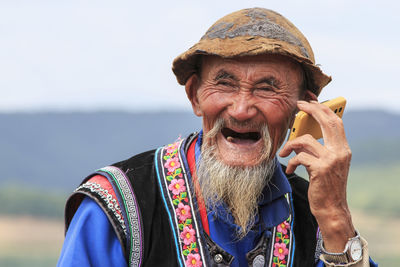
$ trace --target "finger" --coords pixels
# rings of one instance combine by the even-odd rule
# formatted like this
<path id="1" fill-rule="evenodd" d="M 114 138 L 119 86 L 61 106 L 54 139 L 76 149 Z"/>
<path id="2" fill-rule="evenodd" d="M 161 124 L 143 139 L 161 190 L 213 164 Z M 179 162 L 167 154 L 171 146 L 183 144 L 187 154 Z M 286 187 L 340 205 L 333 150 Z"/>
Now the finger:
<path id="1" fill-rule="evenodd" d="M 293 173 L 299 165 L 304 165 L 307 170 L 308 171 L 313 161 L 314 162 L 318 159 L 313 156 L 305 152 L 301 152 L 289 160 L 288 163 L 286 170 L 286 173 L 289 174 Z"/>
<path id="2" fill-rule="evenodd" d="M 318 158 L 321 156 L 324 151 L 324 147 L 312 136 L 310 134 L 306 134 L 287 142 L 282 149 L 279 154 L 280 157 L 287 157 L 293 151 L 295 151 L 297 155 L 300 152 L 306 152 L 311 154 Z"/>
<path id="3" fill-rule="evenodd" d="M 342 121 L 330 108 L 315 101 L 311 101 L 310 103 L 303 101 L 298 101 L 298 105 L 299 109 L 307 113 L 313 117 L 317 121 L 321 128 L 325 144 L 331 145 L 336 144 L 343 144 L 343 139 L 347 143 L 346 139 L 343 125 Z"/>

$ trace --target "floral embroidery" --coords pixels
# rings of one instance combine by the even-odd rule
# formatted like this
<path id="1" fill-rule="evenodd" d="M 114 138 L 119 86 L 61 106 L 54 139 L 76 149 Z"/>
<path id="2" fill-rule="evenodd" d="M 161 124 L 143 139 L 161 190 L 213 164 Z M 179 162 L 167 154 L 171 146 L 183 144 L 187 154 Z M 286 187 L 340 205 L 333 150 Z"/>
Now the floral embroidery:
<path id="1" fill-rule="evenodd" d="M 283 222 L 277 226 L 277 231 L 283 233 L 281 234 L 285 234 L 286 235 L 288 230 L 290 227 L 290 226 L 287 221 L 285 221 Z"/>
<path id="2" fill-rule="evenodd" d="M 174 172 L 175 170 L 176 169 L 180 167 L 180 165 L 178 157 L 175 157 L 167 159 L 166 164 L 165 162 L 164 166 L 166 169 L 167 167 L 169 172 Z"/>
<path id="3" fill-rule="evenodd" d="M 190 228 L 186 226 L 180 235 L 181 239 L 182 238 L 185 245 L 189 245 L 194 242 L 195 242 L 195 230 Z"/>
<path id="4" fill-rule="evenodd" d="M 179 143 L 180 142 L 176 142 L 172 144 L 169 144 L 166 148 L 166 150 L 167 154 L 171 154 L 175 153 L 175 155 L 178 149 Z"/>
<path id="5" fill-rule="evenodd" d="M 191 218 L 191 210 L 189 205 L 184 205 L 183 203 L 179 203 L 178 206 L 177 210 L 176 208 L 176 212 L 178 215 L 178 217 L 180 221 L 186 221 L 186 219 Z"/>
<path id="6" fill-rule="evenodd" d="M 285 244 L 283 243 L 275 243 L 274 248 L 274 256 L 278 257 L 279 260 L 283 260 L 288 253 L 289 252 Z"/>
<path id="7" fill-rule="evenodd" d="M 203 265 L 199 251 L 196 231 L 194 227 L 194 223 L 192 220 L 192 210 L 189 203 L 187 188 L 183 174 L 183 170 L 180 161 L 178 152 L 180 141 L 165 147 L 163 151 L 162 160 L 166 182 L 172 201 L 178 222 L 179 236 L 186 266 L 199 267 Z"/>
<path id="8" fill-rule="evenodd" d="M 289 251 L 288 246 L 290 246 L 290 226 L 289 222 L 291 217 L 289 215 L 289 218 L 280 224 L 276 227 L 275 237 L 275 241 L 273 255 L 273 261 L 272 266 L 275 267 L 283 267 L 287 266 L 288 262 Z"/>
<path id="9" fill-rule="evenodd" d="M 171 192 L 175 195 L 179 195 L 179 193 L 187 191 L 186 190 L 185 183 L 183 179 L 173 179 L 168 187 Z"/>
<path id="10" fill-rule="evenodd" d="M 200 255 L 198 254 L 190 254 L 190 256 L 189 254 L 185 263 L 188 265 L 186 266 L 193 267 L 201 267 L 202 265 L 202 263 L 200 259 Z"/>

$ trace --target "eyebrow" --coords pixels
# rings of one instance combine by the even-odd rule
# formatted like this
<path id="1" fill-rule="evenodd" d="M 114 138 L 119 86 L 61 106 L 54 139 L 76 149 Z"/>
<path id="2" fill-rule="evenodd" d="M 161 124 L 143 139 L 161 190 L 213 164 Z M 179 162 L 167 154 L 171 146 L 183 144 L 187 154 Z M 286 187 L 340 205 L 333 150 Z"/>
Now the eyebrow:
<path id="1" fill-rule="evenodd" d="M 260 84 L 264 83 L 268 84 L 272 86 L 276 86 L 277 84 L 277 80 L 273 77 L 269 77 L 267 78 L 263 78 L 257 81 L 255 84 Z"/>
<path id="2" fill-rule="evenodd" d="M 217 73 L 217 74 L 215 78 L 213 79 L 216 81 L 223 79 L 231 79 L 237 81 L 239 80 L 235 75 L 226 71 L 222 69 Z"/>

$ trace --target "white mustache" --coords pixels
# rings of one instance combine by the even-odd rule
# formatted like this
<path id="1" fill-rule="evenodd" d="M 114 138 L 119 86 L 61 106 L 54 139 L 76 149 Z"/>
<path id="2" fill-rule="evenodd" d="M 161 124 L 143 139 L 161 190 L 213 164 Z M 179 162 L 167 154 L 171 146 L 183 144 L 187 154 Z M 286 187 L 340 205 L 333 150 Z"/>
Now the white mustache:
<path id="1" fill-rule="evenodd" d="M 218 118 L 215 122 L 212 129 L 209 130 L 204 136 L 204 143 L 208 142 L 207 145 L 212 145 L 212 141 L 215 140 L 216 136 L 221 132 L 223 128 L 227 127 L 227 125 L 238 128 L 243 129 L 251 129 L 253 132 L 255 129 L 260 132 L 260 136 L 264 144 L 260 162 L 262 161 L 270 159 L 272 146 L 272 141 L 270 137 L 267 123 L 259 124 L 261 123 L 255 123 L 249 120 L 247 121 L 239 121 L 231 117 L 230 117 L 228 122 L 222 118 Z"/>

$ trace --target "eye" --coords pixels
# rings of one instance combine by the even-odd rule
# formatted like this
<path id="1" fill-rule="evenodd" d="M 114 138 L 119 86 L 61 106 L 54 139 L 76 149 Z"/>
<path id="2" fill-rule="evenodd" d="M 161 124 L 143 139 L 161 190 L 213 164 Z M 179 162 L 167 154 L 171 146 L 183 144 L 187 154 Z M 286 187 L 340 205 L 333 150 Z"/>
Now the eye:
<path id="1" fill-rule="evenodd" d="M 268 78 L 261 81 L 256 84 L 255 89 L 259 92 L 264 94 L 267 93 L 278 93 L 280 90 L 281 86 L 280 81 L 272 77 L 270 78 Z"/>
<path id="2" fill-rule="evenodd" d="M 219 80 L 217 83 L 217 85 L 228 86 L 234 86 L 234 85 L 231 81 L 225 80 Z"/>
<path id="3" fill-rule="evenodd" d="M 257 85 L 255 89 L 260 92 L 262 93 L 271 92 L 275 92 L 279 89 L 273 85 L 265 83 L 264 83 Z"/>
<path id="4" fill-rule="evenodd" d="M 258 90 L 265 91 L 274 91 L 274 88 L 271 86 L 263 86 L 255 88 Z"/>

